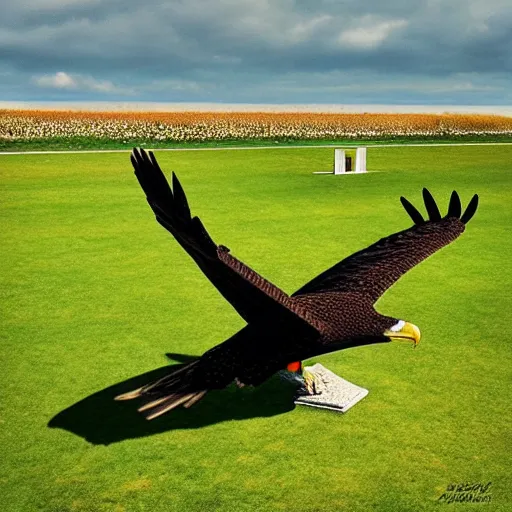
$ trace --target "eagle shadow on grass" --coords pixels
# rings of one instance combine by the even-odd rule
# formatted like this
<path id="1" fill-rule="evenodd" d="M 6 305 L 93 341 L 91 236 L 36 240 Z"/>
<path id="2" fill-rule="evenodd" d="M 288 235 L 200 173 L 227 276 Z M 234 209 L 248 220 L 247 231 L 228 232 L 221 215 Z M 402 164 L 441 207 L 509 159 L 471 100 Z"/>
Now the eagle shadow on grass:
<path id="1" fill-rule="evenodd" d="M 288 412 L 295 407 L 293 399 L 296 392 L 295 386 L 276 377 L 257 387 L 239 389 L 233 385 L 225 389 L 210 393 L 200 402 L 189 409 L 180 408 L 153 421 L 148 421 L 137 412 L 131 403 L 113 400 L 115 396 L 154 380 L 160 379 L 169 373 L 170 366 L 167 365 L 110 386 L 83 399 L 60 412 L 49 421 L 48 427 L 62 429 L 81 437 L 92 444 L 104 445 L 179 429 L 194 429 L 230 420 L 241 420 L 259 417 L 270 417 Z M 185 363 L 190 361 L 196 357 L 179 354 L 166 354 L 171 359 Z"/>

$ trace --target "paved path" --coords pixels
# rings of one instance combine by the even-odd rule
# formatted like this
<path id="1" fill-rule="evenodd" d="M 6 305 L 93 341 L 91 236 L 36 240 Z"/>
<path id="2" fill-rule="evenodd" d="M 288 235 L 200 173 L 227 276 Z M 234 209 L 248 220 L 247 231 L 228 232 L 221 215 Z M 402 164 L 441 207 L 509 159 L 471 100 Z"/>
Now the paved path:
<path id="1" fill-rule="evenodd" d="M 213 151 L 236 150 L 254 150 L 277 149 L 295 149 L 318 148 L 335 148 L 339 147 L 348 148 L 364 147 L 371 148 L 406 147 L 430 147 L 453 146 L 487 146 L 512 145 L 512 142 L 476 143 L 434 143 L 374 144 L 347 145 L 343 144 L 314 145 L 264 146 L 217 147 L 193 148 L 145 148 L 143 149 L 154 151 Z M 7 152 L 0 152 L 0 156 L 5 155 L 34 155 L 57 154 L 73 154 L 106 153 L 131 153 L 131 149 L 97 150 L 80 150 L 33 151 Z"/>

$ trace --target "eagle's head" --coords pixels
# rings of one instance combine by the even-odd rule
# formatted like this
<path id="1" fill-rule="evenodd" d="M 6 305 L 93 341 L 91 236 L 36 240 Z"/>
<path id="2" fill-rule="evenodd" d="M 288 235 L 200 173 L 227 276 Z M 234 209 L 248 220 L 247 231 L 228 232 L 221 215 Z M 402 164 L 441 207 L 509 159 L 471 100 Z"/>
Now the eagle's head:
<path id="1" fill-rule="evenodd" d="M 407 321 L 382 315 L 373 309 L 368 308 L 360 315 L 350 318 L 340 334 L 337 341 L 330 345 L 325 346 L 332 350 L 341 350 L 349 348 L 373 344 L 385 343 L 393 341 L 410 342 L 415 347 L 419 344 L 421 337 L 420 329 L 415 325 Z"/>

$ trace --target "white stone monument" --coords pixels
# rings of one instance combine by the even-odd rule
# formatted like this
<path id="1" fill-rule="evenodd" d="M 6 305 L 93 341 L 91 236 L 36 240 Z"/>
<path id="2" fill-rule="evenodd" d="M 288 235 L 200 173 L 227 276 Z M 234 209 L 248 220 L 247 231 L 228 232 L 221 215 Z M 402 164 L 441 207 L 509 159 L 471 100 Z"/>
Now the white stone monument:
<path id="1" fill-rule="evenodd" d="M 336 175 L 341 174 L 345 174 L 346 172 L 346 168 L 345 151 L 342 149 L 335 149 L 335 153 L 334 174 Z"/>
<path id="2" fill-rule="evenodd" d="M 313 174 L 326 174 L 343 175 L 359 173 L 367 173 L 366 162 L 367 147 L 356 147 L 356 152 L 355 161 L 352 167 L 352 172 L 348 172 L 346 164 L 346 153 L 344 149 L 335 149 L 334 160 L 334 171 L 314 171 Z"/>
<path id="3" fill-rule="evenodd" d="M 366 165 L 366 158 L 367 148 L 365 147 L 358 147 L 356 150 L 355 169 L 355 173 L 365 173 L 367 172 Z"/>

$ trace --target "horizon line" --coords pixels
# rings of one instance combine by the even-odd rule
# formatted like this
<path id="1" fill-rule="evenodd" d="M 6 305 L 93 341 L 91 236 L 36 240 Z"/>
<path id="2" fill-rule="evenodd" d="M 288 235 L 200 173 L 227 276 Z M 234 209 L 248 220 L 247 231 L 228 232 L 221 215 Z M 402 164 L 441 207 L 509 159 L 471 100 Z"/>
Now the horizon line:
<path id="1" fill-rule="evenodd" d="M 64 110 L 107 111 L 158 112 L 183 112 L 187 111 L 212 112 L 300 112 L 325 113 L 464 113 L 512 116 L 512 105 L 469 105 L 447 104 L 404 104 L 360 103 L 234 103 L 208 102 L 162 102 L 140 101 L 100 101 L 40 100 L 38 101 L 0 101 L 0 110 Z"/>

